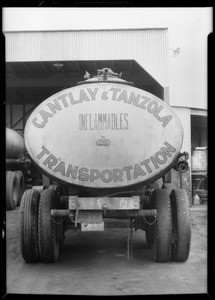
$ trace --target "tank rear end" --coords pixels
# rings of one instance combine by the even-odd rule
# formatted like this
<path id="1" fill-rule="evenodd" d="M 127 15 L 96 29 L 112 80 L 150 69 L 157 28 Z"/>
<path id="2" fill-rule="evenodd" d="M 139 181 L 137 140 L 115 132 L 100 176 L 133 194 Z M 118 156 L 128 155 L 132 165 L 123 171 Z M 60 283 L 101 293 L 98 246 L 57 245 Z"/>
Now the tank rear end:
<path id="1" fill-rule="evenodd" d="M 121 74 L 117 74 L 105 67 L 92 79 L 86 71 L 84 81 L 75 86 L 59 92 L 41 103 L 32 113 L 27 122 L 25 129 L 25 142 L 27 150 L 32 160 L 41 172 L 49 177 L 52 183 L 48 186 L 34 187 L 23 195 L 21 206 L 21 228 L 22 240 L 21 249 L 23 257 L 26 262 L 56 262 L 64 239 L 64 234 L 67 228 L 84 231 L 104 231 L 108 226 L 108 219 L 115 220 L 114 227 L 122 227 L 122 223 L 118 223 L 117 219 L 124 219 L 124 226 L 128 227 L 127 250 L 127 258 L 131 259 L 132 232 L 134 228 L 145 231 L 146 241 L 149 247 L 152 248 L 154 261 L 165 262 L 171 259 L 182 262 L 188 259 L 190 244 L 190 235 L 189 202 L 185 190 L 177 189 L 172 184 L 164 182 L 162 188 L 148 185 L 163 177 L 174 166 L 184 171 L 186 164 L 180 152 L 183 140 L 183 130 L 179 118 L 167 104 L 152 94 L 134 87 L 132 83 L 121 79 Z M 25 235 L 25 232 L 33 232 L 35 236 Z M 37 227 L 39 232 L 34 232 Z"/>
<path id="2" fill-rule="evenodd" d="M 80 189 L 108 189 L 127 188 L 138 184 L 144 185 L 157 179 L 169 170 L 179 155 L 183 138 L 183 132 L 181 124 L 176 114 L 164 101 L 145 91 L 135 88 L 129 83 L 117 77 L 108 75 L 89 79 L 76 86 L 59 92 L 41 103 L 33 112 L 29 118 L 25 128 L 25 141 L 27 149 L 32 159 L 41 170 L 50 177 L 59 182 L 75 186 Z"/>
<path id="3" fill-rule="evenodd" d="M 11 159 L 15 159 L 19 158 L 20 155 L 25 153 L 26 149 L 25 150 L 24 138 L 21 133 L 9 128 L 6 128 L 6 158 Z"/>

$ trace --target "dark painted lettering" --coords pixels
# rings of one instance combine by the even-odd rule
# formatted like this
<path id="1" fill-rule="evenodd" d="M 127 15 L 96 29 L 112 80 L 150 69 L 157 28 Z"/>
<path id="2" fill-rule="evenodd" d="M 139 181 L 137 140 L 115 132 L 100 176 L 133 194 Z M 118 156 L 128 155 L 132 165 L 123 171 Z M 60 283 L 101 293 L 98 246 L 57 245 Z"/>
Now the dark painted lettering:
<path id="1" fill-rule="evenodd" d="M 163 108 L 163 107 L 161 104 L 156 111 L 155 111 L 153 115 L 160 121 L 160 118 L 159 113 Z"/>
<path id="2" fill-rule="evenodd" d="M 68 104 L 66 99 L 65 98 L 69 95 L 66 94 L 65 94 L 58 96 L 58 98 L 57 99 L 62 101 L 63 104 L 65 108 L 68 107 Z"/>
<path id="3" fill-rule="evenodd" d="M 159 116 L 159 113 L 163 110 L 163 106 L 160 106 L 154 113 L 153 115 L 161 122 L 163 127 L 164 127 L 169 123 L 172 118 L 172 115 L 162 116 L 164 117 Z"/>
<path id="4" fill-rule="evenodd" d="M 160 166 L 166 163 L 169 157 L 171 157 L 176 150 L 172 145 L 165 141 L 163 146 L 154 155 L 147 159 L 133 166 L 128 166 L 121 168 L 116 168 L 112 170 L 108 169 L 101 170 L 95 169 L 89 169 L 85 167 L 71 166 L 73 165 L 69 164 L 66 171 L 66 164 L 64 161 L 58 162 L 58 159 L 44 146 L 42 146 L 42 150 L 37 156 L 38 159 L 41 159 L 42 157 L 46 157 L 43 163 L 48 169 L 52 170 L 56 173 L 60 172 L 61 176 L 71 177 L 74 180 L 87 181 L 94 182 L 101 179 L 104 183 L 117 182 L 123 182 L 123 180 L 131 181 L 139 178 L 140 176 L 143 177 L 147 174 L 152 173 L 154 168 L 158 170 Z M 102 117 L 102 113 L 99 119 L 101 123 Z M 123 118 L 123 114 L 119 117 Z M 115 122 L 115 126 L 117 126 L 117 122 Z M 139 180 L 143 180 L 142 178 Z"/>
<path id="5" fill-rule="evenodd" d="M 141 95 L 137 94 L 137 97 L 134 92 L 131 92 L 128 100 L 128 104 L 133 104 L 134 106 L 138 106 L 139 102 L 140 96 Z"/>
<path id="6" fill-rule="evenodd" d="M 146 105 L 151 99 L 150 99 L 146 97 L 142 96 L 143 99 L 146 99 L 138 105 L 138 107 L 145 110 L 147 108 Z"/>
<path id="7" fill-rule="evenodd" d="M 112 88 L 109 90 L 113 91 L 112 100 L 116 101 L 114 100 L 116 100 L 117 93 L 121 91 L 121 89 L 116 88 Z"/>
<path id="8" fill-rule="evenodd" d="M 150 161 L 150 159 L 147 159 L 143 161 L 140 163 L 141 166 L 144 165 L 148 173 L 151 173 L 152 171 L 149 165 Z"/>
<path id="9" fill-rule="evenodd" d="M 62 110 L 62 108 L 58 102 L 57 99 L 54 99 L 53 102 L 55 103 L 48 103 L 47 105 L 53 114 L 54 114 L 56 113 L 56 109 L 58 111 Z"/>
<path id="10" fill-rule="evenodd" d="M 124 129 L 123 126 L 123 122 L 124 114 L 121 113 L 120 116 L 120 129 L 123 130 Z"/>
<path id="11" fill-rule="evenodd" d="M 105 114 L 100 113 L 96 114 L 79 114 L 79 130 L 127 130 L 128 128 L 128 114 L 122 114 L 124 113 L 119 114 L 115 113 L 109 114 Z"/>
<path id="12" fill-rule="evenodd" d="M 89 88 L 86 90 L 88 91 L 90 95 L 92 100 L 94 101 L 95 99 L 95 97 L 98 91 L 98 88 L 95 88 L 94 91 Z"/>
<path id="13" fill-rule="evenodd" d="M 152 155 L 150 158 L 150 159 L 156 169 L 160 168 L 159 167 L 158 163 L 156 161 Z"/>
<path id="14" fill-rule="evenodd" d="M 134 179 L 138 178 L 140 176 L 145 176 L 146 174 L 142 168 L 137 164 L 135 164 L 134 167 Z"/>
<path id="15" fill-rule="evenodd" d="M 103 114 L 98 114 L 98 128 L 99 130 L 103 130 L 104 128 L 103 127 L 104 123 L 103 118 Z"/>
<path id="16" fill-rule="evenodd" d="M 43 122 L 40 124 L 37 123 L 37 118 L 34 118 L 32 121 L 33 125 L 39 128 L 44 128 L 46 123 L 47 122 Z"/>
<path id="17" fill-rule="evenodd" d="M 166 127 L 173 117 L 170 114 L 165 116 L 161 116 L 162 110 L 165 108 L 161 105 L 159 106 L 158 102 L 149 98 L 150 97 L 132 92 L 128 95 L 128 91 L 113 87 L 108 91 L 102 91 L 100 100 L 108 100 L 108 92 L 112 90 L 112 100 L 127 103 L 148 111 L 151 115 L 152 113 L 156 119 L 161 122 L 163 127 Z M 40 122 L 36 117 L 32 121 L 33 125 L 38 128 L 44 128 L 49 119 L 58 112 L 63 110 L 61 109 L 66 108 L 70 105 L 69 104 L 73 105 L 87 101 L 95 101 L 98 93 L 99 88 L 88 88 L 84 89 L 80 89 L 79 94 L 79 99 L 75 100 L 72 92 L 65 93 L 60 95 L 55 99 L 51 102 L 47 103 L 47 107 L 49 108 L 50 112 L 44 110 L 40 110 L 39 113 L 42 119 Z M 101 113 L 96 115 L 87 114 L 79 115 L 79 129 L 82 130 L 128 130 L 128 114 L 119 114 L 103 114 L 103 121 L 102 118 Z"/>
<path id="18" fill-rule="evenodd" d="M 162 164 L 166 163 L 167 159 L 167 157 L 165 153 L 161 151 L 159 151 L 155 153 L 154 157 L 157 163 Z M 161 157 L 163 158 L 160 158 Z"/>
<path id="19" fill-rule="evenodd" d="M 117 101 L 123 101 L 125 103 L 129 102 L 128 101 L 127 91 L 125 90 L 123 90 L 117 99 Z"/>
<path id="20" fill-rule="evenodd" d="M 116 129 L 116 120 L 115 116 L 117 116 L 113 113 L 111 114 L 112 122 L 112 127 L 111 125 L 113 131 L 114 130 Z"/>
<path id="21" fill-rule="evenodd" d="M 177 150 L 167 142 L 164 142 L 164 145 L 167 147 L 161 147 L 161 150 L 169 157 L 173 156 L 172 155 L 171 153 L 173 153 Z"/>
<path id="22" fill-rule="evenodd" d="M 106 183 L 108 183 L 112 181 L 113 179 L 113 174 L 111 170 L 106 169 L 102 171 L 101 176 L 101 180 Z"/>
<path id="23" fill-rule="evenodd" d="M 128 130 L 128 114 L 126 114 L 128 113 L 124 114 L 124 116 L 126 124 L 124 128 L 126 130 Z"/>
<path id="24" fill-rule="evenodd" d="M 97 114 L 95 114 L 94 119 L 94 125 L 92 130 L 98 130 L 98 123 L 97 118 Z"/>
<path id="25" fill-rule="evenodd" d="M 102 96 L 101 94 L 101 99 L 104 100 L 108 100 L 108 92 L 107 91 L 103 91 Z"/>
<path id="26" fill-rule="evenodd" d="M 47 112 L 44 110 L 40 110 L 39 112 L 41 116 L 45 123 L 49 122 L 48 121 L 48 117 L 49 118 L 53 116 L 51 113 Z"/>
<path id="27" fill-rule="evenodd" d="M 44 165 L 48 165 L 48 168 L 52 170 L 52 167 L 57 164 L 57 159 L 54 155 L 50 154 L 43 163 Z"/>
<path id="28" fill-rule="evenodd" d="M 42 152 L 36 157 L 39 159 L 45 154 L 49 154 L 50 153 L 46 148 L 45 146 L 42 146 Z"/>
<path id="29" fill-rule="evenodd" d="M 71 174 L 72 179 L 76 180 L 75 179 L 77 178 L 78 166 L 73 167 L 71 164 L 69 164 L 67 169 L 66 176 L 66 177 L 70 177 Z"/>
<path id="30" fill-rule="evenodd" d="M 89 169 L 87 168 L 83 167 L 79 169 L 79 174 L 78 179 L 82 181 L 88 181 L 89 179 L 89 173 L 88 175 Z"/>
<path id="31" fill-rule="evenodd" d="M 60 172 L 62 176 L 65 176 L 65 162 L 61 161 L 63 162 L 61 162 L 57 165 L 53 171 L 56 172 Z"/>
<path id="32" fill-rule="evenodd" d="M 86 130 L 87 128 L 87 115 L 85 114 L 79 114 L 79 130 Z"/>
<path id="33" fill-rule="evenodd" d="M 149 113 L 153 113 L 157 110 L 158 106 L 158 103 L 156 101 L 152 101 L 148 104 L 147 109 Z"/>
<path id="34" fill-rule="evenodd" d="M 79 102 L 82 103 L 84 101 L 90 101 L 90 100 L 87 95 L 85 91 L 82 89 L 81 88 L 80 93 Z"/>
<path id="35" fill-rule="evenodd" d="M 164 123 L 162 124 L 164 128 L 168 123 L 169 123 L 172 118 L 172 115 L 168 115 L 160 118 L 160 122 Z"/>
<path id="36" fill-rule="evenodd" d="M 93 182 L 98 179 L 100 178 L 100 171 L 97 169 L 91 169 L 90 172 L 90 181 Z"/>
<path id="37" fill-rule="evenodd" d="M 131 177 L 131 171 L 133 168 L 133 166 L 125 166 L 127 167 L 123 167 L 123 171 L 125 171 L 127 176 L 128 181 L 129 180 L 133 179 Z"/>
<path id="38" fill-rule="evenodd" d="M 119 182 L 117 181 L 122 182 L 123 182 L 123 170 L 121 169 L 113 169 L 113 181 L 115 182 Z"/>
<path id="39" fill-rule="evenodd" d="M 80 103 L 80 101 L 78 100 L 74 100 L 73 94 L 70 92 L 68 92 L 68 94 L 71 104 L 74 105 Z"/>

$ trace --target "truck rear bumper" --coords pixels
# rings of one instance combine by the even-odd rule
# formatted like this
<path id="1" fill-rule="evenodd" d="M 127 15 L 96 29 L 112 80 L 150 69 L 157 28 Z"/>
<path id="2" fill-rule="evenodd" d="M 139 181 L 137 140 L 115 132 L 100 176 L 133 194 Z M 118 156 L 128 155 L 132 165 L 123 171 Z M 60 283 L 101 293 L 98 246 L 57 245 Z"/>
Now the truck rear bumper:
<path id="1" fill-rule="evenodd" d="M 100 213 L 104 212 L 104 215 L 111 215 L 112 211 L 112 217 L 133 217 L 140 216 L 155 217 L 156 211 L 152 209 L 144 209 L 144 210 L 140 208 L 140 196 L 126 197 L 98 197 L 80 198 L 76 196 L 62 196 L 61 200 L 62 206 L 67 209 L 51 209 L 51 215 L 56 216 L 67 216 L 74 215 L 74 212 L 79 212 L 79 214 L 95 214 L 100 215 Z"/>

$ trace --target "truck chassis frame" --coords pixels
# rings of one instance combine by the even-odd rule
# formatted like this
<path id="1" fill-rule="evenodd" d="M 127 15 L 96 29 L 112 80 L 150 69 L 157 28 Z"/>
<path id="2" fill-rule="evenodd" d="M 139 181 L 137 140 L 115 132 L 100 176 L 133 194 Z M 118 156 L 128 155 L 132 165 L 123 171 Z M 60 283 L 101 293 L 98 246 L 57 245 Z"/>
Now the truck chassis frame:
<path id="1" fill-rule="evenodd" d="M 82 197 L 62 194 L 60 186 L 51 185 L 47 187 L 39 186 L 33 187 L 25 192 L 22 197 L 20 209 L 21 213 L 21 251 L 23 259 L 27 262 L 41 261 L 45 263 L 56 262 L 65 237 L 65 233 L 68 229 L 87 231 L 104 231 L 107 227 L 123 228 L 128 227 L 127 248 L 127 259 L 131 259 L 132 255 L 132 247 L 133 229 L 145 231 L 146 240 L 148 247 L 152 249 L 154 261 L 159 262 L 165 262 L 171 259 L 182 262 L 187 260 L 189 255 L 191 234 L 189 208 L 189 200 L 185 190 L 168 188 L 156 189 L 148 195 L 145 191 L 142 196 L 120 197 Z M 110 227 L 109 221 L 114 221 Z"/>

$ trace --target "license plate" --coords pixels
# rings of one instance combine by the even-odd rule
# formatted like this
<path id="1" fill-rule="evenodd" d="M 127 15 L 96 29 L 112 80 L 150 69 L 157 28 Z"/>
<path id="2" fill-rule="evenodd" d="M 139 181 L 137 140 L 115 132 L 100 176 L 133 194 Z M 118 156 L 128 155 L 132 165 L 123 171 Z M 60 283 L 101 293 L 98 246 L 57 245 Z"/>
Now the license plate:
<path id="1" fill-rule="evenodd" d="M 140 206 L 140 201 L 139 196 L 127 197 L 92 197 L 84 198 L 86 197 L 81 198 L 70 196 L 69 199 L 69 210 L 73 210 L 77 209 L 77 203 L 78 205 L 79 210 L 103 210 L 107 209 L 112 210 L 139 210 Z"/>
<path id="2" fill-rule="evenodd" d="M 104 231 L 104 222 L 100 223 L 81 223 L 81 231 Z"/>

